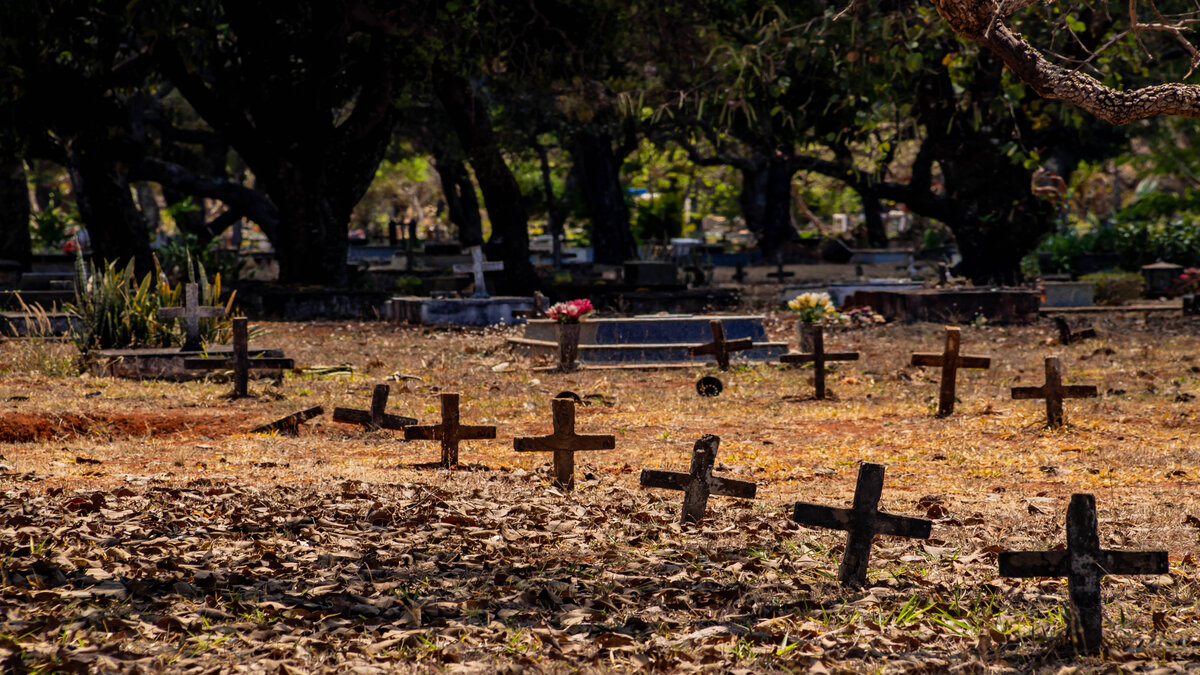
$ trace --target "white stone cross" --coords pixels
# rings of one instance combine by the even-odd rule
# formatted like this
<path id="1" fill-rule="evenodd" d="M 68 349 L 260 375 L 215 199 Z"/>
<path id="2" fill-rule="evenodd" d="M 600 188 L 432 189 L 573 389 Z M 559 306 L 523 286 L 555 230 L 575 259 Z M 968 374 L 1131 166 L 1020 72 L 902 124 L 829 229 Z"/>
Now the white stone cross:
<path id="1" fill-rule="evenodd" d="M 481 298 L 489 298 L 484 277 L 484 271 L 496 271 L 503 270 L 503 262 L 488 262 L 484 260 L 481 246 L 473 246 L 469 248 L 473 260 L 470 265 L 462 264 L 453 265 L 453 272 L 458 273 L 473 273 L 475 281 L 475 291 L 472 297 Z"/>
<path id="2" fill-rule="evenodd" d="M 163 319 L 185 319 L 185 343 L 180 351 L 200 351 L 202 347 L 200 340 L 200 331 L 199 322 L 200 318 L 217 318 L 226 316 L 226 307 L 200 306 L 198 283 L 188 283 L 185 287 L 185 306 L 159 309 L 156 317 Z"/>

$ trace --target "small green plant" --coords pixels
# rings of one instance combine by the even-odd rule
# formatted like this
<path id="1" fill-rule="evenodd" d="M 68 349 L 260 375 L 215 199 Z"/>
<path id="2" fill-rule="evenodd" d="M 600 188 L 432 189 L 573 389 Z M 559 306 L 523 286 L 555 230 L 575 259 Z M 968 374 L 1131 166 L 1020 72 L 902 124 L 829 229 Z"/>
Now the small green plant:
<path id="1" fill-rule="evenodd" d="M 1094 286 L 1094 296 L 1096 304 L 1105 305 L 1121 305 L 1138 298 L 1142 296 L 1145 284 L 1143 277 L 1139 274 L 1126 272 L 1102 272 L 1080 276 L 1080 281 L 1092 282 Z"/>

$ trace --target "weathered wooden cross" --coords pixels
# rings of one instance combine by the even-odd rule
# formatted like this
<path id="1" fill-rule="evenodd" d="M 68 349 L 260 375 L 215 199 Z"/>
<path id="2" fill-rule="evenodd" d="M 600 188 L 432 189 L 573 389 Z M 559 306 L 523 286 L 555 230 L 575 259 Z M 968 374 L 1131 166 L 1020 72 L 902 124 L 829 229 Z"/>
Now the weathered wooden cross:
<path id="1" fill-rule="evenodd" d="M 406 426 L 404 432 L 405 440 L 437 440 L 441 442 L 442 456 L 441 465 L 448 468 L 458 464 L 458 452 L 460 442 L 465 440 L 492 439 L 496 438 L 496 426 L 463 426 L 459 424 L 460 416 L 459 407 L 460 395 L 456 393 L 440 393 L 441 423 L 436 425 Z"/>
<path id="2" fill-rule="evenodd" d="M 766 275 L 769 278 L 776 278 L 779 284 L 784 283 L 787 278 L 795 276 L 794 272 L 785 271 L 784 268 L 783 258 L 781 254 L 777 254 L 776 259 L 777 267 L 777 271 Z"/>
<path id="3" fill-rule="evenodd" d="M 452 269 L 456 273 L 473 273 L 475 289 L 472 297 L 485 298 L 489 297 L 484 277 L 484 271 L 496 271 L 503 270 L 503 262 L 485 262 L 483 255 L 482 248 L 478 246 L 473 246 L 469 248 L 472 258 L 472 264 L 455 264 Z"/>
<path id="4" fill-rule="evenodd" d="M 1078 331 L 1072 331 L 1068 322 L 1062 317 L 1053 317 L 1059 336 L 1059 341 L 1061 345 L 1070 345 L 1071 343 L 1096 337 L 1097 333 L 1095 329 L 1091 327 L 1082 329 Z"/>
<path id="5" fill-rule="evenodd" d="M 726 339 L 722 319 L 710 320 L 710 327 L 713 338 L 712 342 L 689 349 L 689 355 L 694 356 L 713 354 L 720 370 L 724 371 L 728 370 L 730 362 L 730 356 L 732 352 L 750 349 L 753 347 L 752 338 L 748 337 L 731 340 Z"/>
<path id="6" fill-rule="evenodd" d="M 641 472 L 640 484 L 645 487 L 685 491 L 682 512 L 682 522 L 698 522 L 704 517 L 709 495 L 729 496 L 747 499 L 756 498 L 756 482 L 716 477 L 712 473 L 720 438 L 714 435 L 704 435 L 695 442 L 689 473 L 645 469 Z"/>
<path id="7" fill-rule="evenodd" d="M 1045 384 L 1039 387 L 1011 387 L 1011 397 L 1016 400 L 1045 399 L 1048 426 L 1054 428 L 1060 427 L 1064 424 L 1063 398 L 1089 398 L 1098 396 L 1098 388 L 1093 385 L 1062 385 L 1062 367 L 1058 357 L 1045 357 Z"/>
<path id="8" fill-rule="evenodd" d="M 1095 500 L 1092 494 L 1072 494 L 1066 517 L 1067 549 L 1030 552 L 1000 552 L 999 557 L 999 574 L 1004 577 L 1067 576 L 1071 611 L 1069 626 L 1070 639 L 1083 654 L 1098 654 L 1102 644 L 1102 610 L 1100 585 L 1104 574 L 1166 574 L 1168 570 L 1168 551 L 1129 552 L 1100 549 Z"/>
<path id="9" fill-rule="evenodd" d="M 823 328 L 820 324 L 812 326 L 813 353 L 784 354 L 780 358 L 781 362 L 792 364 L 812 362 L 814 367 L 814 398 L 823 400 L 826 396 L 825 375 L 825 363 L 832 361 L 851 361 L 859 359 L 859 352 L 825 353 L 823 341 Z"/>
<path id="10" fill-rule="evenodd" d="M 514 438 L 514 449 L 518 452 L 553 452 L 553 458 L 557 485 L 566 490 L 574 490 L 574 453 L 578 451 L 615 449 L 615 437 L 611 435 L 576 435 L 575 430 L 575 400 L 566 397 L 552 399 L 553 433 L 547 436 Z"/>
<path id="11" fill-rule="evenodd" d="M 391 429 L 401 429 L 418 423 L 415 418 L 396 415 L 386 413 L 386 408 L 391 388 L 386 384 L 377 384 L 374 389 L 370 410 L 362 410 L 339 407 L 335 407 L 333 414 L 333 420 L 337 422 L 357 424 L 365 426 L 367 430 L 372 431 L 384 428 Z"/>
<path id="12" fill-rule="evenodd" d="M 199 305 L 199 287 L 197 283 L 187 283 L 185 287 L 185 305 L 181 307 L 170 307 L 157 310 L 156 316 L 161 319 L 185 319 L 185 342 L 180 351 L 199 351 L 203 348 L 200 339 L 200 318 L 218 318 L 226 315 L 226 307 L 204 306 Z"/>
<path id="13" fill-rule="evenodd" d="M 804 525 L 848 531 L 844 555 L 839 567 L 839 582 L 847 586 L 860 587 L 866 584 L 871 548 L 875 535 L 884 535 L 924 539 L 930 536 L 932 522 L 928 520 L 894 515 L 880 512 L 878 506 L 883 486 L 885 466 L 864 462 L 860 467 L 852 508 L 842 509 L 801 502 L 794 505 L 793 520 Z"/>
<path id="14" fill-rule="evenodd" d="M 307 409 L 301 410 L 269 423 L 261 425 L 253 429 L 251 433 L 266 433 L 274 431 L 289 435 L 297 435 L 300 424 L 308 420 L 323 414 L 324 410 L 322 406 L 316 406 Z"/>
<path id="15" fill-rule="evenodd" d="M 955 326 L 946 326 L 946 345 L 943 354 L 913 353 L 911 363 L 915 366 L 941 366 L 942 372 L 938 408 L 938 416 L 946 416 L 952 414 L 954 410 L 956 391 L 956 377 L 958 368 L 975 368 L 986 369 L 990 368 L 990 357 L 960 355 L 961 329 Z"/>
<path id="16" fill-rule="evenodd" d="M 211 370 L 234 370 L 234 397 L 246 397 L 249 373 L 250 369 L 294 369 L 294 359 L 277 357 L 262 357 L 250 358 L 248 344 L 248 320 L 244 317 L 233 318 L 233 354 L 232 358 L 184 358 L 184 367 L 188 369 Z"/>

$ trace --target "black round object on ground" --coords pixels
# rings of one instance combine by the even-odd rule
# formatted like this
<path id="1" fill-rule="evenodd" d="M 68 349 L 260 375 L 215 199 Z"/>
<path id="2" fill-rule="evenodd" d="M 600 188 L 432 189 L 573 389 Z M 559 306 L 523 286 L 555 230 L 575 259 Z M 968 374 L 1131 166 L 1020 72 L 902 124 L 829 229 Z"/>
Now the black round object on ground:
<path id="1" fill-rule="evenodd" d="M 723 389 L 723 384 L 718 378 L 711 376 L 705 376 L 696 381 L 696 388 L 697 392 L 700 396 L 709 397 L 719 396 Z"/>

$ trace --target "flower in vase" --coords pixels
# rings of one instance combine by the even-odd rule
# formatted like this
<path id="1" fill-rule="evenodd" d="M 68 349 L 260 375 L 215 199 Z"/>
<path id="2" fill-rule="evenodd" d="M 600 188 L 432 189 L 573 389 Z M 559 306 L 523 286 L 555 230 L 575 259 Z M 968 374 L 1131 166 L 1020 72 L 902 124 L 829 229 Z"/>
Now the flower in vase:
<path id="1" fill-rule="evenodd" d="M 810 323 L 832 319 L 836 319 L 839 315 L 828 293 L 810 293 L 799 294 L 787 304 L 788 308 L 794 311 L 801 322 Z"/>
<path id="2" fill-rule="evenodd" d="M 561 324 L 574 324 L 581 323 L 583 319 L 593 312 L 594 308 L 587 298 L 558 303 L 548 308 L 545 312 L 546 317 Z"/>

